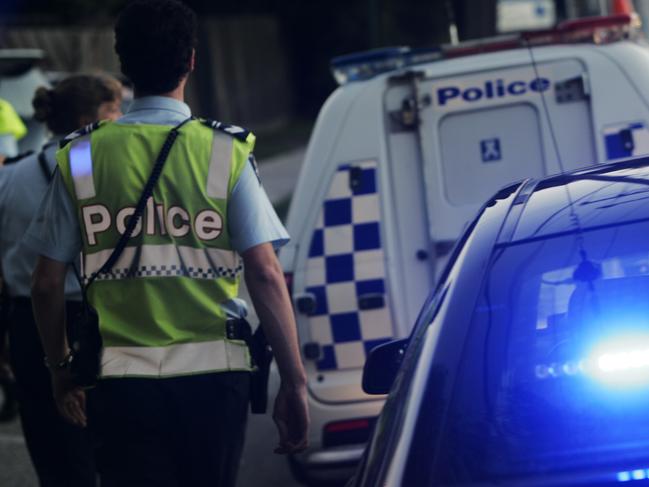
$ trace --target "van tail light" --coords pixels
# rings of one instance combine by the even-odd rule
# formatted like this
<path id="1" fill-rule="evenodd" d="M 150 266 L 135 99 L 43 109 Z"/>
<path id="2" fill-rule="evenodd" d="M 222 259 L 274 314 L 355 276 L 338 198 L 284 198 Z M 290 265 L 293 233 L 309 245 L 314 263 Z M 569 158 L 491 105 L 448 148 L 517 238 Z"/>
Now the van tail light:
<path id="1" fill-rule="evenodd" d="M 325 448 L 335 446 L 366 443 L 369 439 L 371 431 L 376 421 L 376 418 L 361 418 L 359 419 L 347 420 L 329 423 L 324 427 L 323 434 L 323 445 Z"/>

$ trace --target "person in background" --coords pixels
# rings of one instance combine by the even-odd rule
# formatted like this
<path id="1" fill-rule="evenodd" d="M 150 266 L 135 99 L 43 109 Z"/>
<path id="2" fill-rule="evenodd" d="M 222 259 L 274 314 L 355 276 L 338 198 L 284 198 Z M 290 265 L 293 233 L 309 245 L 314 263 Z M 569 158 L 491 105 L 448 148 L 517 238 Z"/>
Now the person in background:
<path id="1" fill-rule="evenodd" d="M 72 356 L 65 335 L 66 322 L 61 303 L 61 287 L 67 265 L 82 251 L 86 279 L 99 271 L 126 232 L 125 227 L 160 156 L 168 156 L 140 220 L 134 220 L 132 237 L 109 273 L 101 273 L 88 292 L 89 303 L 97 310 L 103 344 L 100 377 L 96 386 L 86 392 L 74 383 L 68 367 L 51 371 L 58 407 L 64 416 L 98 434 L 97 459 L 102 487 L 234 486 L 245 435 L 252 363 L 238 319 L 246 314 L 236 302 L 239 282 L 243 276 L 264 331 L 275 355 L 281 380 L 273 415 L 279 434 L 276 454 L 298 453 L 307 447 L 308 427 L 306 376 L 300 356 L 295 320 L 288 292 L 274 249 L 288 242 L 288 235 L 275 213 L 257 177 L 251 153 L 255 136 L 243 128 L 212 121 L 194 119 L 184 99 L 184 88 L 195 63 L 197 17 L 185 4 L 174 0 L 139 0 L 127 3 L 115 26 L 115 45 L 122 71 L 134 85 L 135 98 L 127 113 L 115 122 L 94 126 L 66 138 L 67 143 L 57 154 L 59 170 L 45 202 L 27 233 L 25 241 L 40 254 L 33 278 L 32 293 L 36 318 L 49 364 L 66 364 Z"/>
<path id="2" fill-rule="evenodd" d="M 56 166 L 54 155 L 62 136 L 99 119 L 115 119 L 120 116 L 121 84 L 110 77 L 94 75 L 76 75 L 64 79 L 54 89 L 38 88 L 33 99 L 35 119 L 45 123 L 52 135 L 41 151 L 0 168 L 0 258 L 2 273 L 2 285 L 8 297 L 9 352 L 11 368 L 15 376 L 20 415 L 27 447 L 42 487 L 95 486 L 96 476 L 91 442 L 87 431 L 66 421 L 58 414 L 50 381 L 50 375 L 43 361 L 44 354 L 33 315 L 30 294 L 31 275 L 38 256 L 20 241 L 43 199 Z M 68 312 L 72 314 L 79 305 L 81 297 L 80 286 L 71 269 L 65 277 L 64 291 Z M 71 235 L 60 235 L 65 242 L 76 237 Z"/>
<path id="3" fill-rule="evenodd" d="M 0 99 L 0 166 L 4 164 L 5 159 L 14 157 L 18 155 L 18 140 L 22 138 L 27 132 L 25 125 L 10 103 L 4 99 Z"/>

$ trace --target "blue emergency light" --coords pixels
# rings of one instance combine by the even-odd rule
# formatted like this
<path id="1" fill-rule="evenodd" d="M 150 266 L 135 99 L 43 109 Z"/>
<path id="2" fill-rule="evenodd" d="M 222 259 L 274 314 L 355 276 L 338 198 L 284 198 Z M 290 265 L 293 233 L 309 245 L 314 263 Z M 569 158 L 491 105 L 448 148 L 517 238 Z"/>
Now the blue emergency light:
<path id="1" fill-rule="evenodd" d="M 536 378 L 540 380 L 574 376 L 586 376 L 609 387 L 636 387 L 649 386 L 649 337 L 645 335 L 624 335 L 617 337 L 609 337 L 598 342 L 587 356 L 579 360 L 572 360 L 564 363 L 558 362 L 536 365 L 534 370 Z"/>
<path id="2" fill-rule="evenodd" d="M 378 49 L 336 57 L 331 60 L 331 69 L 334 77 L 340 86 L 349 82 L 369 79 L 379 74 L 401 68 L 406 65 L 406 55 L 411 49 L 405 46 Z"/>
<path id="3" fill-rule="evenodd" d="M 594 379 L 611 386 L 618 386 L 649 385 L 649 338 L 645 335 L 638 336 L 632 335 L 627 335 L 604 340 L 594 348 L 588 360 L 590 364 L 588 372 Z"/>

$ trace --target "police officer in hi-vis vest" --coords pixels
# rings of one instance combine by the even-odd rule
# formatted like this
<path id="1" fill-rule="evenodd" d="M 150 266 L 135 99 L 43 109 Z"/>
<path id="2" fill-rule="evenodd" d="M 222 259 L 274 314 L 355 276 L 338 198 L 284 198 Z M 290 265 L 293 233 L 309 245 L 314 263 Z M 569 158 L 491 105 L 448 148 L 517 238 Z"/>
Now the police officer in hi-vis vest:
<path id="1" fill-rule="evenodd" d="M 277 362 L 282 382 L 272 412 L 280 435 L 276 453 L 295 453 L 307 448 L 308 414 L 306 396 L 306 377 L 299 353 L 295 321 L 275 249 L 289 240 L 256 177 L 252 155 L 254 136 L 242 128 L 191 118 L 190 108 L 183 102 L 184 87 L 195 62 L 196 14 L 177 0 L 137 0 L 126 5 L 115 26 L 116 49 L 123 72 L 134 84 L 135 99 L 125 115 L 113 123 L 94 124 L 68 137 L 57 154 L 58 171 L 24 241 L 41 254 L 31 283 L 34 311 L 50 369 L 55 397 L 61 413 L 74 424 L 87 425 L 98 435 L 97 461 L 102 486 L 234 486 L 243 443 L 247 414 L 251 360 L 246 343 L 231 332 L 228 319 L 246 314 L 237 293 L 242 274 Z M 96 387 L 86 391 L 74 385 L 69 373 L 70 352 L 65 332 L 62 292 L 66 268 L 81 252 L 85 282 L 97 275 L 87 291 L 90 304 L 97 311 L 103 345 L 100 378 Z M 97 274 L 126 233 L 130 221 L 131 237 L 109 272 Z M 149 199 L 141 196 L 154 167 L 169 152 Z M 136 225 L 130 219 L 140 198 L 146 202 Z"/>
<path id="2" fill-rule="evenodd" d="M 56 165 L 55 154 L 60 140 L 73 130 L 99 119 L 115 119 L 120 116 L 121 84 L 113 78 L 96 75 L 74 75 L 60 81 L 54 89 L 40 87 L 33 97 L 34 119 L 46 124 L 51 136 L 40 151 L 0 168 L 0 275 L 6 298 L 6 322 L 0 324 L 0 332 L 4 326 L 9 327 L 11 367 L 15 375 L 22 428 L 29 453 L 41 487 L 87 487 L 96 485 L 96 473 L 91 439 L 87 431 L 65 421 L 60 415 L 53 399 L 49 373 L 43 361 L 43 352 L 33 315 L 30 294 L 30 280 L 38 255 L 21 242 L 27 227 L 38 210 Z M 64 292 L 66 309 L 73 314 L 81 305 L 81 289 L 72 271 L 66 277 Z"/>

